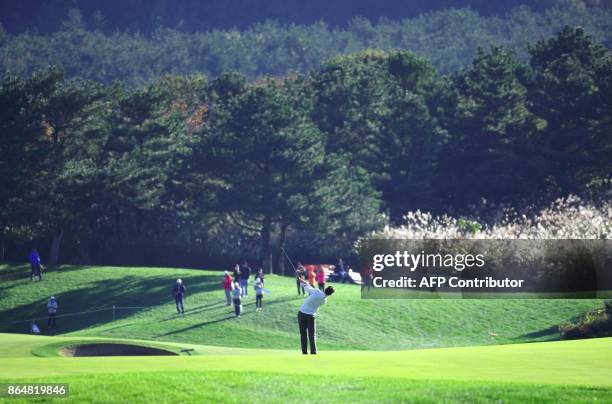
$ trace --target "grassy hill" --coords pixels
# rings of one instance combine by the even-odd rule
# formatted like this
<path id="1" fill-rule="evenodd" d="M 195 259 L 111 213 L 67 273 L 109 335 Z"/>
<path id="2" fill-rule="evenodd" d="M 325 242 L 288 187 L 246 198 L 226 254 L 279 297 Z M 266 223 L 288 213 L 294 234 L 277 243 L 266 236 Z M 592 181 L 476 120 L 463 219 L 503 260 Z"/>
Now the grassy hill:
<path id="1" fill-rule="evenodd" d="M 198 355 L 173 357 L 33 358 L 30 352 L 46 352 L 53 357 L 53 350 L 44 348 L 81 341 L 84 337 L 46 337 L 11 334 L 0 334 L 0 355 L 3 365 L 0 369 L 0 381 L 69 383 L 71 400 L 77 402 L 324 402 L 378 402 L 401 401 L 436 402 L 608 402 L 612 397 L 612 338 L 498 346 L 468 347 L 381 352 L 351 351 L 328 351 L 316 356 L 303 356 L 293 350 L 271 350 L 224 348 L 190 345 Z M 178 343 L 166 343 L 170 349 L 185 345 Z"/>
<path id="2" fill-rule="evenodd" d="M 234 318 L 232 308 L 225 306 L 221 272 L 183 269 L 67 266 L 52 268 L 41 282 L 29 280 L 29 268 L 22 265 L 0 265 L 0 331 L 28 333 L 30 322 L 5 323 L 46 316 L 46 300 L 53 294 L 57 297 L 62 314 L 98 309 L 102 310 L 74 317 L 59 318 L 57 330 L 47 330 L 44 320 L 40 323 L 44 335 L 92 336 L 114 338 L 130 338 L 235 347 L 255 348 L 298 349 L 296 314 L 302 298 L 297 295 L 293 279 L 274 276 L 266 276 L 266 286 L 272 293 L 264 298 L 264 311 L 255 313 L 253 290 L 244 305 L 246 313 L 240 318 Z M 320 349 L 395 350 L 414 348 L 501 344 L 551 340 L 558 338 L 557 325 L 602 304 L 597 300 L 361 300 L 358 285 L 336 285 L 337 291 L 322 309 L 318 323 Z M 185 317 L 176 317 L 170 291 L 175 279 L 181 277 L 188 288 Z M 120 307 L 145 307 L 116 310 L 113 322 L 112 305 Z M 490 335 L 492 329 L 498 334 L 495 340 Z"/>

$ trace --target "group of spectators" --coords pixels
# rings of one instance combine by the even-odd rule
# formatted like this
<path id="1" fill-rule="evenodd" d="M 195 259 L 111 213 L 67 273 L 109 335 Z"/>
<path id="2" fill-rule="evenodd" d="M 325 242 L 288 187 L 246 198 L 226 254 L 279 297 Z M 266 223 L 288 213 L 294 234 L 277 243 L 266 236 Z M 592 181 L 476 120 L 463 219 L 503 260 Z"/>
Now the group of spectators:
<path id="1" fill-rule="evenodd" d="M 304 266 L 301 262 L 298 262 L 296 269 L 296 283 L 298 295 L 305 294 L 304 285 L 300 280 L 306 280 L 310 286 L 314 287 L 315 279 L 319 290 L 323 291 L 325 289 L 326 275 L 324 269 L 319 265 L 308 265 Z"/>
<path id="2" fill-rule="evenodd" d="M 246 260 L 242 265 L 236 264 L 232 275 L 227 271 L 224 272 L 223 286 L 225 293 L 227 306 L 234 305 L 235 316 L 240 317 L 242 310 L 242 300 L 248 296 L 249 282 L 253 271 Z M 263 311 L 263 296 L 265 291 L 264 286 L 264 273 L 262 268 L 259 268 L 255 274 L 255 281 L 254 285 L 256 301 L 256 311 Z"/>
<path id="3" fill-rule="evenodd" d="M 298 295 L 304 294 L 304 288 L 300 281 L 301 279 L 305 279 L 310 285 L 314 287 L 316 281 L 318 288 L 323 291 L 325 289 L 326 277 L 326 273 L 322 265 L 303 265 L 299 261 L 296 270 L 296 283 Z M 352 268 L 350 266 L 346 265 L 342 258 L 339 258 L 337 263 L 327 279 L 331 282 L 350 283 L 355 282 Z M 361 275 L 362 281 L 364 285 L 369 287 L 371 283 L 372 273 L 366 270 Z"/>

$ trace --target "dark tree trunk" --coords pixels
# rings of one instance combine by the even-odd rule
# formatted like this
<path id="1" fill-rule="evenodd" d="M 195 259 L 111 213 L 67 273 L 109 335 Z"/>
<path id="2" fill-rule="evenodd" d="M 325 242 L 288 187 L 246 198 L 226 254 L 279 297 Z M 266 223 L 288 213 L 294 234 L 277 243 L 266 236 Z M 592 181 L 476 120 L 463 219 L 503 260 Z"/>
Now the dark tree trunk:
<path id="1" fill-rule="evenodd" d="M 4 231 L 0 232 L 0 261 L 4 261 L 6 256 L 6 249 Z"/>
<path id="2" fill-rule="evenodd" d="M 59 261 L 59 256 L 61 243 L 64 233 L 63 229 L 59 229 L 59 231 L 54 231 L 52 238 L 49 255 L 49 264 L 56 265 Z"/>
<path id="3" fill-rule="evenodd" d="M 262 243 L 261 248 L 261 255 L 260 259 L 264 272 L 272 274 L 272 258 L 271 235 L 271 221 L 269 217 L 266 217 L 264 220 L 261 232 L 261 239 Z"/>
<path id="4" fill-rule="evenodd" d="M 115 210 L 115 230 L 116 238 L 117 240 L 121 240 L 121 233 L 122 227 L 121 223 L 122 223 L 121 211 L 118 207 Z"/>

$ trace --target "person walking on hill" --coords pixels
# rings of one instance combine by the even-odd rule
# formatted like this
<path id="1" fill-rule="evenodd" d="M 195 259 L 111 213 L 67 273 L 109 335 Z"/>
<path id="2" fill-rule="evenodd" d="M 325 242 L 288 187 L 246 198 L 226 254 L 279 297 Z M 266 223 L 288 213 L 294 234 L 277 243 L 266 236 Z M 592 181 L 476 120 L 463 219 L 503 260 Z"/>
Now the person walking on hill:
<path id="1" fill-rule="evenodd" d="M 302 354 L 308 354 L 307 346 L 310 342 L 310 354 L 317 354 L 316 339 L 316 317 L 320 306 L 327 302 L 327 298 L 334 293 L 334 288 L 330 286 L 323 291 L 321 291 L 309 285 L 305 279 L 301 279 L 301 282 L 309 296 L 305 300 L 298 313 L 298 320 L 301 342 Z"/>
<path id="2" fill-rule="evenodd" d="M 184 315 L 184 299 L 186 295 L 186 288 L 183 283 L 181 279 L 177 279 L 172 291 L 172 294 L 175 300 L 176 306 L 177 311 L 179 315 Z"/>
<path id="3" fill-rule="evenodd" d="M 41 258 L 37 250 L 38 249 L 33 249 L 30 254 L 29 259 L 31 266 L 31 271 L 30 278 L 32 282 L 34 280 L 34 276 L 38 276 L 40 282 L 43 278 L 42 277 L 42 269 Z"/>
<path id="4" fill-rule="evenodd" d="M 251 273 L 251 269 L 246 261 L 245 261 L 240 271 L 240 285 L 242 293 L 243 298 L 244 297 L 248 296 L 248 286 L 249 280 Z"/>
<path id="5" fill-rule="evenodd" d="M 48 320 L 48 326 L 54 328 L 56 327 L 56 317 L 58 309 L 58 304 L 56 298 L 53 296 L 51 296 L 47 304 Z"/>
<path id="6" fill-rule="evenodd" d="M 232 277 L 227 270 L 224 273 L 223 287 L 225 292 L 226 300 L 226 305 L 229 306 L 232 304 L 231 296 L 233 281 Z"/>
<path id="7" fill-rule="evenodd" d="M 232 291 L 233 302 L 234 306 L 235 314 L 236 317 L 240 317 L 241 313 L 242 306 L 241 305 L 241 299 L 242 293 L 241 288 L 238 282 L 234 282 L 234 288 Z"/>

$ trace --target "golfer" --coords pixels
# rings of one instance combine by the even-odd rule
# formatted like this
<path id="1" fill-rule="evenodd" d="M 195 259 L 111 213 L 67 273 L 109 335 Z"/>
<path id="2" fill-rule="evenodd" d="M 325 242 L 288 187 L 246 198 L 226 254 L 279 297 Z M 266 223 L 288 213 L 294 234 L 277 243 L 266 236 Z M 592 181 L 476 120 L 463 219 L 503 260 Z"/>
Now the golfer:
<path id="1" fill-rule="evenodd" d="M 176 283 L 173 288 L 172 292 L 174 299 L 175 297 L 176 308 L 179 315 L 184 315 L 184 305 L 183 301 L 186 294 L 186 288 L 183 284 L 182 279 L 177 279 Z"/>
<path id="2" fill-rule="evenodd" d="M 327 302 L 327 297 L 332 295 L 334 292 L 334 288 L 330 286 L 323 291 L 316 289 L 308 284 L 308 281 L 304 279 L 300 279 L 300 281 L 308 295 L 309 295 L 301 306 L 298 315 L 298 323 L 300 332 L 302 353 L 307 355 L 307 339 L 310 343 L 310 354 L 317 354 L 316 341 L 316 317 L 319 307 Z"/>

